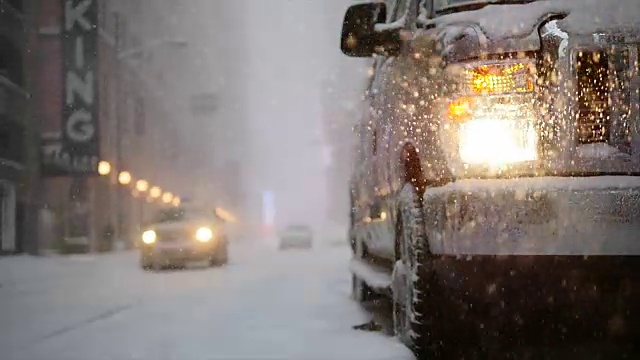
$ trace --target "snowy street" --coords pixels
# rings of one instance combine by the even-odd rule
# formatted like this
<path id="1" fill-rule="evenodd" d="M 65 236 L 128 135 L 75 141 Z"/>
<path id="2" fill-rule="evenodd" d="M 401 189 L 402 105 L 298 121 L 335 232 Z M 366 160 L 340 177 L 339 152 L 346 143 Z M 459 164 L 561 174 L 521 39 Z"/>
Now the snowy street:
<path id="1" fill-rule="evenodd" d="M 36 258 L 24 256 L 0 258 L 0 346 L 3 360 L 173 359 L 412 359 L 410 352 L 394 339 L 378 333 L 353 330 L 352 326 L 367 322 L 370 318 L 350 297 L 349 250 L 347 246 L 317 248 L 311 251 L 278 252 L 271 249 L 240 245 L 231 248 L 230 264 L 221 268 L 203 268 L 193 267 L 183 270 L 167 270 L 160 273 L 145 272 L 138 267 L 138 252 Z"/>

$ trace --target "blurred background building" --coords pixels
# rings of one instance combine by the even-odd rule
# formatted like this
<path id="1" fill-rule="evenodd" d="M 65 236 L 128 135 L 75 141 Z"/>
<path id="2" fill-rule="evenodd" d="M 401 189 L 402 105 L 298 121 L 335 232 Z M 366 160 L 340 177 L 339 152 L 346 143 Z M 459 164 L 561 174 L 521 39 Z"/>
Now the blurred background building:
<path id="1" fill-rule="evenodd" d="M 60 168 L 52 156 L 63 140 L 65 101 L 65 68 L 69 62 L 64 51 L 64 0 L 49 1 L 39 0 L 37 54 L 42 61 L 36 67 L 38 93 L 37 108 L 41 122 L 43 170 L 40 239 L 41 248 L 71 248 L 82 251 L 110 248 L 109 242 L 121 240 L 128 246 L 141 226 L 157 208 L 189 200 L 237 211 L 243 206 L 244 189 L 241 163 L 246 155 L 246 138 L 244 134 L 244 108 L 238 98 L 242 97 L 244 83 L 240 82 L 242 63 L 234 60 L 242 57 L 243 36 L 242 25 L 237 22 L 237 7 L 230 1 L 193 0 L 187 3 L 167 0 L 97 0 L 93 3 L 97 28 L 97 73 L 95 89 L 97 93 L 96 112 L 99 125 L 99 161 L 106 165 L 94 174 L 78 174 Z"/>
<path id="2" fill-rule="evenodd" d="M 351 0 L 329 0 L 311 4 L 277 0 L 267 2 L 191 0 L 187 2 L 167 0 L 97 0 L 69 5 L 90 4 L 88 8 L 65 15 L 64 0 L 0 1 L 0 140 L 1 251 L 9 252 L 39 248 L 75 251 L 110 249 L 116 239 L 130 244 L 139 228 L 157 208 L 188 199 L 226 208 L 238 216 L 248 236 L 270 231 L 289 222 L 306 222 L 318 227 L 327 219 L 337 223 L 347 218 L 346 180 L 349 173 L 351 132 L 365 71 L 360 61 L 345 58 L 339 51 L 338 42 L 342 16 Z M 75 105 L 69 99 L 91 111 L 96 131 L 86 147 L 66 148 L 68 122 Z M 82 41 L 88 41 L 82 69 L 69 80 L 68 68 L 79 65 L 71 52 L 73 31 L 85 31 Z M 95 75 L 93 87 L 88 86 L 87 73 Z M 77 158 L 69 154 L 77 150 L 88 152 Z M 81 103 L 90 96 L 83 90 L 92 90 L 90 104 Z M 64 86 L 76 86 L 70 93 Z M 71 18 L 72 27 L 63 26 Z"/>
<path id="3" fill-rule="evenodd" d="M 176 2 L 160 1 L 101 0 L 92 2 L 84 20 L 95 22 L 98 30 L 94 40 L 97 44 L 95 89 L 97 100 L 94 105 L 97 116 L 100 170 L 96 162 L 94 171 L 78 174 L 60 167 L 53 155 L 64 129 L 65 73 L 69 60 L 65 51 L 64 39 L 65 21 L 70 16 L 64 12 L 63 1 L 39 1 L 37 48 L 36 52 L 41 60 L 36 67 L 37 109 L 42 125 L 42 191 L 40 241 L 40 248 L 86 251 L 112 248 L 113 240 L 123 240 L 129 246 L 139 227 L 157 207 L 177 204 L 187 184 L 182 178 L 186 173 L 180 171 L 180 160 L 184 159 L 183 146 L 188 141 L 179 130 L 186 119 L 186 101 L 170 91 L 171 85 L 189 66 L 183 51 L 188 45 L 180 36 L 171 20 L 175 9 L 171 5 Z"/>
<path id="4" fill-rule="evenodd" d="M 37 216 L 38 142 L 37 124 L 32 112 L 32 80 L 29 70 L 36 59 L 31 55 L 29 45 L 33 28 L 34 14 L 34 1 L 22 0 L 0 1 L 0 253 L 10 253 L 34 250 L 34 243 L 28 240 L 36 238 L 35 228 Z"/>

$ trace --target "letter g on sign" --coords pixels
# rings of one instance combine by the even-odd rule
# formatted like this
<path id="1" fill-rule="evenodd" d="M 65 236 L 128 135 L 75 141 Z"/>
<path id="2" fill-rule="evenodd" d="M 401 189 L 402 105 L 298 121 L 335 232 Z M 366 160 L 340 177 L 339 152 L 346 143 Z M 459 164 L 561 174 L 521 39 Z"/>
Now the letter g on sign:
<path id="1" fill-rule="evenodd" d="M 95 131 L 94 125 L 92 123 L 92 117 L 90 113 L 85 110 L 76 110 L 70 117 L 67 122 L 66 127 L 66 132 L 69 139 L 75 142 L 83 143 L 89 141 L 93 138 Z"/>

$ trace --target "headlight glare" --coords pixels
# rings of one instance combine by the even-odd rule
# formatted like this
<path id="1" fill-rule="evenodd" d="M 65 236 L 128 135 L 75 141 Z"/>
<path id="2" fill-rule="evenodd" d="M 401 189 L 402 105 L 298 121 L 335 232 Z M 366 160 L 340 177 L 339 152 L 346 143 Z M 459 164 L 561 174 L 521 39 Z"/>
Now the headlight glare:
<path id="1" fill-rule="evenodd" d="M 488 165 L 492 167 L 498 167 L 515 163 L 537 160 L 537 138 L 535 129 L 528 121 L 520 120 L 494 119 L 477 119 L 460 124 L 459 133 L 459 150 L 461 161 L 471 165 Z"/>
<path id="2" fill-rule="evenodd" d="M 157 236 L 155 231 L 151 230 L 146 230 L 142 235 L 142 239 L 145 244 L 151 244 L 155 243 Z"/>
<path id="3" fill-rule="evenodd" d="M 210 228 L 206 227 L 200 227 L 196 232 L 195 236 L 198 241 L 202 242 L 206 242 L 210 241 L 213 237 L 213 232 Z"/>

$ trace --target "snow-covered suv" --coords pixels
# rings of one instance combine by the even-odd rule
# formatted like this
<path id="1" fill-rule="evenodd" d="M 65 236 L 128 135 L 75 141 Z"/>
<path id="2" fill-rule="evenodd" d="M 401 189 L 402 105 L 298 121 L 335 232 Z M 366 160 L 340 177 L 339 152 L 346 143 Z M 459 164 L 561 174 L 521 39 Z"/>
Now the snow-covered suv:
<path id="1" fill-rule="evenodd" d="M 513 334 L 558 329 L 558 341 L 568 341 L 572 324 L 582 343 L 588 334 L 610 338 L 638 336 L 640 253 L 640 22 L 640 3 L 636 0 L 594 1 L 590 0 L 492 1 L 446 0 L 400 0 L 352 5 L 345 14 L 340 47 L 348 57 L 373 57 L 373 77 L 367 92 L 368 108 L 359 125 L 360 156 L 351 178 L 351 234 L 354 251 L 352 265 L 354 297 L 362 301 L 383 293 L 393 298 L 395 331 L 398 337 L 420 355 L 444 356 L 464 344 L 479 344 L 479 338 L 496 335 L 507 342 Z"/>

